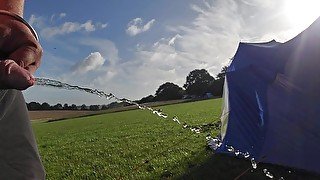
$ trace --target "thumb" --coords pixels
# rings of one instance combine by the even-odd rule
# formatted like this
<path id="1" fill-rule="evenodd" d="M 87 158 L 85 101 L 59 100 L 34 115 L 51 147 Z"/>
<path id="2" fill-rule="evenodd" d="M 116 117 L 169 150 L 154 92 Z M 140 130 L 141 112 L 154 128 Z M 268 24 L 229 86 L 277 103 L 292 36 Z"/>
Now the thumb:
<path id="1" fill-rule="evenodd" d="M 0 61 L 0 88 L 3 89 L 13 89 L 24 90 L 33 85 L 34 85 L 35 81 L 35 80 L 31 73 L 29 72 L 25 69 L 19 66 L 15 61 L 11 60 L 7 60 L 3 61 Z"/>

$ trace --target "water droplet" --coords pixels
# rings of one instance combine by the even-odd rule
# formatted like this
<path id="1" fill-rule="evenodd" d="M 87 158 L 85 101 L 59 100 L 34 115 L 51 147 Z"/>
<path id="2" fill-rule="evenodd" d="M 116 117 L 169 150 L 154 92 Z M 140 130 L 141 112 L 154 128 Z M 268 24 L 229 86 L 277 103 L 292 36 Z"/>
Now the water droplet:
<path id="1" fill-rule="evenodd" d="M 268 173 L 267 171 L 265 175 L 271 179 L 273 179 L 274 175 L 273 177 L 273 173 L 272 175 L 268 170 Z"/>
<path id="2" fill-rule="evenodd" d="M 251 162 L 253 169 L 256 169 L 257 167 L 257 163 L 256 163 L 254 158 L 251 158 Z"/>
<path id="3" fill-rule="evenodd" d="M 284 180 L 284 177 L 280 177 L 279 180 Z"/>
<path id="4" fill-rule="evenodd" d="M 167 114 L 162 113 L 161 112 L 159 116 L 165 118 L 169 117 L 168 116 Z"/>
<path id="5" fill-rule="evenodd" d="M 206 140 L 209 141 L 212 139 L 211 135 L 209 133 L 206 137 Z"/>
<path id="6" fill-rule="evenodd" d="M 249 152 L 246 152 L 242 155 L 246 158 L 249 158 L 250 156 Z"/>
<path id="7" fill-rule="evenodd" d="M 235 150 L 233 146 L 226 146 L 228 151 L 230 152 L 234 152 L 234 150 Z"/>
<path id="8" fill-rule="evenodd" d="M 238 150 L 237 151 L 236 149 L 235 154 L 237 157 L 240 153 L 240 151 Z"/>
<path id="9" fill-rule="evenodd" d="M 221 140 L 217 138 L 212 138 L 210 135 L 211 139 L 209 140 L 208 141 L 208 145 L 211 149 L 215 150 L 221 146 L 222 145 Z"/>
<path id="10" fill-rule="evenodd" d="M 179 123 L 177 124 L 181 124 L 177 116 L 174 116 L 173 119 L 173 121 Z"/>

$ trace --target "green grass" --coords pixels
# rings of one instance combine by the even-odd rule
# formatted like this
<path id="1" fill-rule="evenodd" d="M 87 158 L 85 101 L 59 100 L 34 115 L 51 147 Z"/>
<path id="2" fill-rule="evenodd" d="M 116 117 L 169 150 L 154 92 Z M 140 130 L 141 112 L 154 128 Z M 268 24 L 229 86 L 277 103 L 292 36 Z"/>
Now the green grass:
<path id="1" fill-rule="evenodd" d="M 202 101 L 163 106 L 159 108 L 170 115 L 167 119 L 160 118 L 148 111 L 135 110 L 106 114 L 47 123 L 39 122 L 33 124 L 40 152 L 47 174 L 47 179 L 153 179 L 234 179 L 240 175 L 242 179 L 267 179 L 263 172 L 264 167 L 274 175 L 274 179 L 314 179 L 320 179 L 319 175 L 270 164 L 259 164 L 257 170 L 253 170 L 250 161 L 218 154 L 207 148 L 205 139 L 206 133 L 196 134 L 172 121 L 172 116 L 178 116 L 180 121 L 195 126 L 219 121 L 221 99 Z M 210 130 L 213 135 L 218 134 L 217 130 Z"/>
<path id="2" fill-rule="evenodd" d="M 47 172 L 47 179 L 155 179 L 171 177 L 179 177 L 183 175 L 191 169 L 198 166 L 203 163 L 212 155 L 211 151 L 206 149 L 205 133 L 199 134 L 195 134 L 172 121 L 172 116 L 178 116 L 181 122 L 185 122 L 191 125 L 200 125 L 204 123 L 211 123 L 219 120 L 221 104 L 221 99 L 210 100 L 164 106 L 160 107 L 165 113 L 170 114 L 167 119 L 160 118 L 148 111 L 136 110 L 94 116 L 47 123 L 34 123 L 33 125 L 42 159 Z M 212 133 L 217 134 L 217 130 Z"/>

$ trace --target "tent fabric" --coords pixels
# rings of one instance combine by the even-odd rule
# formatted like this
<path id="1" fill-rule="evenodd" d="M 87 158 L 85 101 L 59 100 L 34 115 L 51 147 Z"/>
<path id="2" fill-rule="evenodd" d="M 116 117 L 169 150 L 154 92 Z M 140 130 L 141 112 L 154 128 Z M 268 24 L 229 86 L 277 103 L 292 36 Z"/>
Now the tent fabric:
<path id="1" fill-rule="evenodd" d="M 228 124 L 229 116 L 229 94 L 228 89 L 227 78 L 225 78 L 225 80 L 223 90 L 223 98 L 222 107 L 221 124 L 221 134 L 222 140 L 225 136 Z"/>
<path id="2" fill-rule="evenodd" d="M 222 132 L 222 145 L 217 151 L 223 153 L 228 153 L 228 146 L 232 146 L 241 152 L 247 152 L 259 162 L 263 162 L 270 163 L 292 167 L 320 173 L 320 78 L 320 17 L 311 26 L 294 38 L 284 43 L 279 43 L 275 41 L 264 43 L 240 43 L 233 60 L 228 68 L 226 75 L 226 81 L 225 85 L 228 90 L 228 106 L 225 106 L 224 112 L 228 112 L 227 121 L 223 115 L 224 132 Z"/>

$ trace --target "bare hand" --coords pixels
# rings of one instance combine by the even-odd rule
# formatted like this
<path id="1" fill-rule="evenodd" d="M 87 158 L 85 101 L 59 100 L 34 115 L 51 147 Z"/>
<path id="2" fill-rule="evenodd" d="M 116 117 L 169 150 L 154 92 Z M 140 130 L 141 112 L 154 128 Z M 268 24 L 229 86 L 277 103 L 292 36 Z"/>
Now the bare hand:
<path id="1" fill-rule="evenodd" d="M 0 53 L 1 59 L 6 60 L 6 63 L 0 63 L 0 89 L 10 88 L 22 90 L 28 88 L 34 84 L 34 79 L 32 75 L 37 69 L 40 65 L 42 53 L 42 48 L 34 36 L 29 28 L 23 23 L 18 21 L 13 18 L 0 14 Z M 9 65 L 11 70 L 9 74 L 8 69 Z M 16 63 L 12 63 L 13 60 Z"/>
<path id="2" fill-rule="evenodd" d="M 4 89 L 12 88 L 20 90 L 23 90 L 35 84 L 35 80 L 33 76 L 30 72 L 23 68 L 18 65 L 15 61 L 11 60 L 3 60 L 5 61 L 0 61 L 0 81 L 1 83 L 0 88 L 6 88 Z"/>

